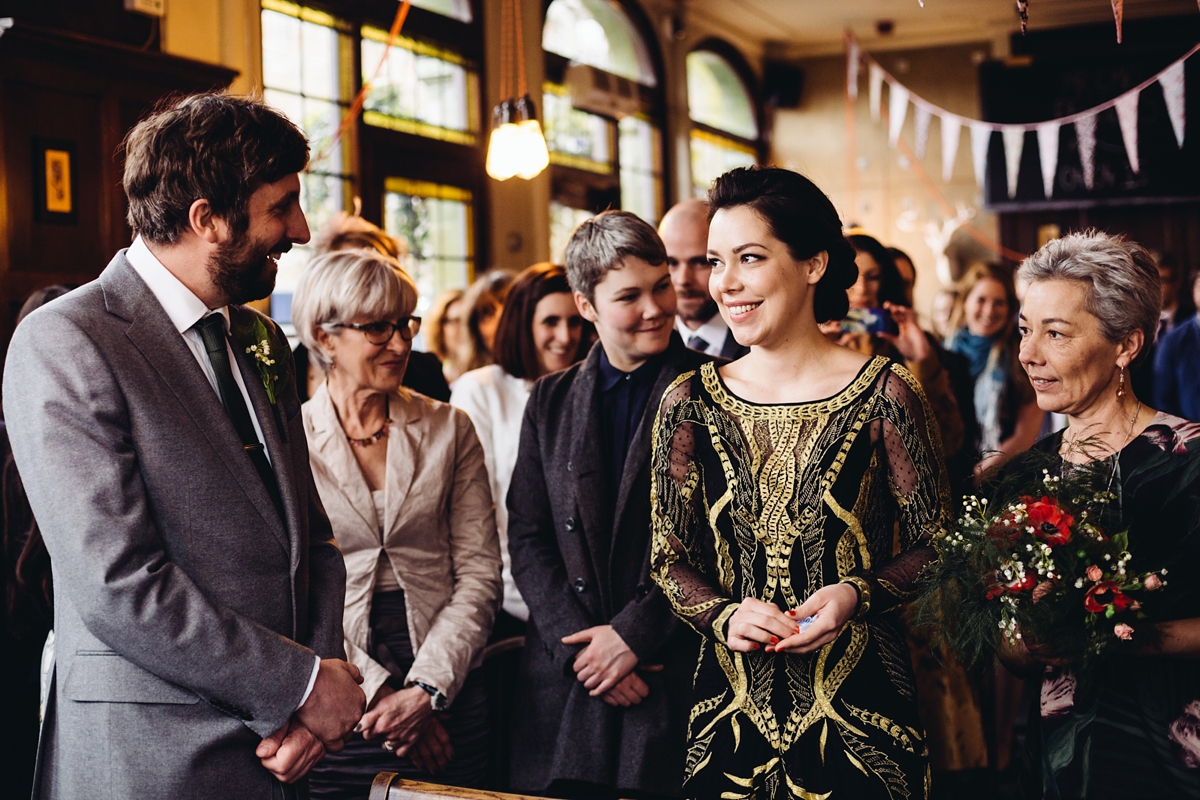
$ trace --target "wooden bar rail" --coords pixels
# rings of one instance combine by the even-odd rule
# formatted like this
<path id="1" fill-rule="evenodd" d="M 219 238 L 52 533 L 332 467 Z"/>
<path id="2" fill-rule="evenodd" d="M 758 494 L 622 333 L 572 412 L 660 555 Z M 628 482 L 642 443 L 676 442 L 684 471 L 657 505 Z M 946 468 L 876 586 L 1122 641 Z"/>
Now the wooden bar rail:
<path id="1" fill-rule="evenodd" d="M 402 779 L 395 773 L 381 772 L 374 778 L 368 800 L 435 800 L 439 798 L 452 798 L 456 800 L 539 800 L 529 796 L 455 787 Z"/>

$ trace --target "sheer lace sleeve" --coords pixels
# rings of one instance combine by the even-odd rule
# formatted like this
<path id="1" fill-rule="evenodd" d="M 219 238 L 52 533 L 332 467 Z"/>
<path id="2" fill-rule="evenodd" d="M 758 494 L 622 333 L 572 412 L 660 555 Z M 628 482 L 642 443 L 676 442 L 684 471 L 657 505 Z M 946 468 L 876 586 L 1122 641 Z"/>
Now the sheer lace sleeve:
<path id="1" fill-rule="evenodd" d="M 664 394 L 654 429 L 652 451 L 652 576 L 667 597 L 675 614 L 701 634 L 724 642 L 724 624 L 738 605 L 722 592 L 705 568 L 704 552 L 713 548 L 705 538 L 714 536 L 706 527 L 701 488 L 703 473 L 697 454 L 697 430 L 701 428 L 699 403 L 691 397 L 694 373 L 683 376 Z"/>
<path id="2" fill-rule="evenodd" d="M 883 411 L 876 422 L 883 442 L 890 491 L 897 504 L 900 548 L 898 554 L 869 571 L 860 571 L 849 579 L 861 592 L 859 616 L 883 611 L 914 598 L 921 571 L 936 555 L 931 539 L 948 528 L 950 509 L 950 494 L 937 421 L 918 382 L 904 367 L 894 364 L 882 377 L 878 398 Z"/>

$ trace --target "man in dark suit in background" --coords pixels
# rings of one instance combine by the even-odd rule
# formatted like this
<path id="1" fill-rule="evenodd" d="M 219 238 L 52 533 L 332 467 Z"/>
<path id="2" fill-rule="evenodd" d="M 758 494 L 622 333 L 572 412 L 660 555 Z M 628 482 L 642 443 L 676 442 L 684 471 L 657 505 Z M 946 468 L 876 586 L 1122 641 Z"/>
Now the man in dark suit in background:
<path id="1" fill-rule="evenodd" d="M 707 254 L 708 227 L 708 206 L 703 200 L 689 199 L 675 205 L 663 217 L 658 231 L 667 252 L 667 264 L 677 298 L 676 329 L 689 348 L 732 361 L 749 352 L 749 348 L 738 344 L 725 323 L 709 290 L 710 267 Z"/>
<path id="2" fill-rule="evenodd" d="M 677 797 L 682 783 L 690 680 L 700 645 L 700 637 L 674 618 L 667 600 L 649 577 L 651 435 L 661 396 L 674 381 L 712 357 L 687 349 L 674 330 L 675 294 L 666 265 L 667 255 L 653 228 L 629 212 L 609 211 L 579 225 L 566 248 L 566 269 L 581 314 L 595 325 L 600 338 L 585 361 L 537 382 L 526 407 L 518 458 L 508 497 L 510 550 L 514 578 L 531 611 L 520 673 L 513 744 L 512 783 L 515 789 L 571 798 Z"/>
<path id="3" fill-rule="evenodd" d="M 290 355 L 277 325 L 242 304 L 272 292 L 279 256 L 310 236 L 298 199 L 309 147 L 302 133 L 282 115 L 255 101 L 208 93 L 165 104 L 133 128 L 126 140 L 124 184 L 135 241 L 116 255 L 98 279 L 33 312 L 15 330 L 5 368 L 4 408 L 15 459 L 52 560 L 57 658 L 39 748 L 34 798 L 283 798 L 327 749 L 337 750 L 366 705 L 357 669 L 344 660 L 342 621 L 346 570 L 313 482 Z"/>

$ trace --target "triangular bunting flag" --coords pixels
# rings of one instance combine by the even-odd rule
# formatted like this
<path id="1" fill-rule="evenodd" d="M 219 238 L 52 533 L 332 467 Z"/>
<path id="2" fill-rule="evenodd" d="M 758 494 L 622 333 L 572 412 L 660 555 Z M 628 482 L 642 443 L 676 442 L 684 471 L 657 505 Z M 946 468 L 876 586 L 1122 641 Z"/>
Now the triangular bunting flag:
<path id="1" fill-rule="evenodd" d="M 1112 0 L 1112 6 L 1115 19 L 1116 27 L 1117 42 L 1119 45 L 1122 41 L 1123 4 L 1123 0 Z"/>
<path id="2" fill-rule="evenodd" d="M 1115 105 L 1126 150 L 1130 164 L 1135 174 L 1140 171 L 1140 166 L 1138 154 L 1138 133 L 1137 129 L 1139 93 L 1130 91 L 1115 100 Z"/>
<path id="3" fill-rule="evenodd" d="M 931 118 L 931 113 L 928 108 L 922 105 L 916 106 L 915 121 L 915 152 L 916 156 L 919 160 L 924 158 L 928 139 L 928 135 Z"/>
<path id="4" fill-rule="evenodd" d="M 980 189 L 984 189 L 987 170 L 987 158 L 992 130 L 990 126 L 984 123 L 971 122 L 969 126 L 971 131 L 972 160 L 977 184 Z"/>
<path id="5" fill-rule="evenodd" d="M 891 83 L 889 87 L 889 143 L 893 147 L 897 144 L 907 111 L 909 99 L 909 90 L 897 83 Z"/>
<path id="6" fill-rule="evenodd" d="M 878 121 L 880 117 L 881 93 L 883 78 L 883 71 L 881 67 L 872 61 L 869 65 L 869 103 L 871 116 L 873 121 Z"/>
<path id="7" fill-rule="evenodd" d="M 1159 78 L 1171 123 L 1174 131 L 1178 146 L 1182 148 L 1185 136 L 1185 121 L 1184 62 L 1180 61 L 1166 69 Z"/>
<path id="8" fill-rule="evenodd" d="M 1053 194 L 1058 158 L 1059 135 L 1060 127 L 1058 123 L 1050 123 L 1037 126 L 1036 130 L 1039 149 L 1039 157 L 1043 179 L 1044 197 L 1049 200 Z"/>
<path id="9" fill-rule="evenodd" d="M 858 96 L 858 81 L 860 61 L 859 46 L 856 40 L 848 36 L 847 41 L 847 89 L 849 97 L 856 100 Z"/>
<path id="10" fill-rule="evenodd" d="M 1096 120 L 1095 114 L 1076 119 L 1075 127 L 1082 168 L 1084 184 L 1089 191 L 1093 189 L 1095 168 Z"/>
<path id="11" fill-rule="evenodd" d="M 954 166 L 956 161 L 961 129 L 961 122 L 958 117 L 940 116 L 941 126 L 943 173 L 943 179 L 946 183 L 951 180 Z"/>
<path id="12" fill-rule="evenodd" d="M 1015 198 L 1019 174 L 1020 162 L 1023 151 L 1025 132 L 1024 127 L 1014 126 L 1007 126 L 1002 129 L 1002 135 L 1005 154 L 1007 192 L 1010 199 Z"/>

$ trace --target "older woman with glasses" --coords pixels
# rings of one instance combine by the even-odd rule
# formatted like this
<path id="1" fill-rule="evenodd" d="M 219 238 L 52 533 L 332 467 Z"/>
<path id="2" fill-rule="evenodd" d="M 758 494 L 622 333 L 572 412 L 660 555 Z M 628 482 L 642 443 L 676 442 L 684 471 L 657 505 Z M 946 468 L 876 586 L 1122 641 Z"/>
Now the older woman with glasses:
<path id="1" fill-rule="evenodd" d="M 308 264 L 294 295 L 293 316 L 296 328 L 326 380 L 303 407 L 314 479 L 346 562 L 347 586 L 344 620 L 346 655 L 362 672 L 369 705 L 355 736 L 341 753 L 326 758 L 310 776 L 313 798 L 365 797 L 375 773 L 384 771 L 461 786 L 477 786 L 483 781 L 487 752 L 487 702 L 484 684 L 475 674 L 502 595 L 501 564 L 491 492 L 482 449 L 467 414 L 400 386 L 421 319 L 413 315 L 418 292 L 411 278 L 391 259 L 369 250 L 320 255 Z"/>

